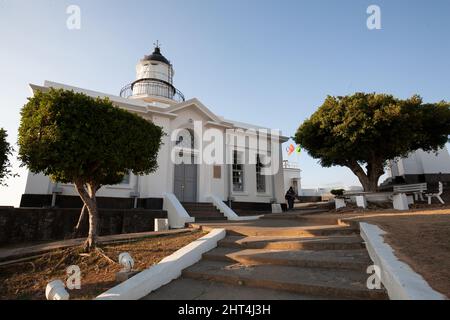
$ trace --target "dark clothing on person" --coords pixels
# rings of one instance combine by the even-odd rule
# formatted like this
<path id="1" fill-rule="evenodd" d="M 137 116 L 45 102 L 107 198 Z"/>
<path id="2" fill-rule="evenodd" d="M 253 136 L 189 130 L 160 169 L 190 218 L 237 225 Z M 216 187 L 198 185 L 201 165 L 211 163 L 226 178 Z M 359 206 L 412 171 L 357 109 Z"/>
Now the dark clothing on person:
<path id="1" fill-rule="evenodd" d="M 288 208 L 289 210 L 293 210 L 294 208 L 294 203 L 296 196 L 296 194 L 292 187 L 291 187 L 287 192 L 285 196 L 286 201 L 287 199 L 288 204 Z"/>

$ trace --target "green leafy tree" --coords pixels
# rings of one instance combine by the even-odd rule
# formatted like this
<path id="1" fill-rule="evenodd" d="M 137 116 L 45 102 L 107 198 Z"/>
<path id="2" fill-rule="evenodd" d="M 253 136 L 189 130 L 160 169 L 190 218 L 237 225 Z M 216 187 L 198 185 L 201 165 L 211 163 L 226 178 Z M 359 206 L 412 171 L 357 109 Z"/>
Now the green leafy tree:
<path id="1" fill-rule="evenodd" d="M 11 170 L 11 164 L 9 160 L 9 156 L 11 156 L 13 150 L 11 146 L 8 142 L 7 139 L 7 135 L 6 131 L 2 128 L 0 128 L 0 185 L 2 186 L 6 186 L 6 184 L 5 180 L 9 177 L 14 176 L 14 175 Z"/>
<path id="2" fill-rule="evenodd" d="M 318 159 L 321 165 L 325 167 L 338 166 L 348 167 L 357 176 L 365 191 L 376 191 L 378 187 L 378 180 L 383 173 L 388 160 L 406 156 L 410 153 L 418 149 L 435 152 L 447 143 L 450 132 L 450 104 L 446 102 L 424 104 L 418 95 L 405 100 L 398 99 L 390 95 L 357 93 L 351 96 L 339 97 L 328 96 L 322 106 L 307 120 L 298 129 L 295 136 L 295 141 L 303 147 L 313 158 Z"/>
<path id="3" fill-rule="evenodd" d="M 157 155 L 161 146 L 162 128 L 136 115 L 116 107 L 107 99 L 93 98 L 72 91 L 51 89 L 47 92 L 36 92 L 21 111 L 21 121 L 19 131 L 19 159 L 34 173 L 42 173 L 49 176 L 56 182 L 74 184 L 89 214 L 89 232 L 85 248 L 89 250 L 96 247 L 98 216 L 96 193 L 102 186 L 120 183 L 130 170 L 137 175 L 149 174 L 157 169 Z"/>

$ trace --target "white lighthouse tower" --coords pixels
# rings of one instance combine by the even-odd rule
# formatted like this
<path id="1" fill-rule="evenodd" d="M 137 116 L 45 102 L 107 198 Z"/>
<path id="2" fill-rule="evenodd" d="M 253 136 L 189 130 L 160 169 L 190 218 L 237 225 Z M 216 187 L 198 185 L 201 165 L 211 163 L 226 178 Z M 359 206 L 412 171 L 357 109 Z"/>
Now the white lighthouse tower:
<path id="1" fill-rule="evenodd" d="M 182 93 L 174 87 L 173 82 L 174 71 L 172 65 L 168 59 L 161 54 L 161 49 L 158 41 L 155 45 L 154 51 L 151 55 L 147 55 L 139 61 L 136 67 L 136 80 L 122 89 L 120 95 L 121 97 L 135 99 L 140 99 L 158 106 L 169 106 L 179 102 L 186 101 Z"/>

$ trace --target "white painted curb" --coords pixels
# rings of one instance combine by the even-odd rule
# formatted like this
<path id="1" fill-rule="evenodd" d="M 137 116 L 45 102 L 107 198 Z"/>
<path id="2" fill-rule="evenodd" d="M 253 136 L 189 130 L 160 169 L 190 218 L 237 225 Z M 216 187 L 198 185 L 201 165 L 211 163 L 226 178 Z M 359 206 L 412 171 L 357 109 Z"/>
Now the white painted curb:
<path id="1" fill-rule="evenodd" d="M 428 284 L 420 275 L 416 273 L 406 264 L 397 259 L 393 252 L 393 250 L 384 240 L 383 235 L 387 233 L 377 226 L 362 222 L 360 222 L 361 235 L 365 242 L 370 256 L 375 265 L 379 266 L 381 270 L 381 280 L 386 289 L 391 300 L 446 300 L 446 297 L 432 289 Z"/>
<path id="2" fill-rule="evenodd" d="M 262 215 L 256 216 L 245 216 L 241 217 L 239 216 L 218 197 L 211 194 L 208 198 L 217 209 L 218 210 L 229 220 L 232 221 L 242 221 L 257 220 L 262 217 Z"/>
<path id="3" fill-rule="evenodd" d="M 168 214 L 170 228 L 175 229 L 184 228 L 186 223 L 191 223 L 195 221 L 195 218 L 189 216 L 187 212 L 173 193 L 165 193 L 164 196 L 163 208 Z"/>
<path id="4" fill-rule="evenodd" d="M 225 237 L 226 233 L 225 229 L 214 229 L 205 236 L 196 240 L 167 257 L 157 264 L 143 271 L 126 281 L 96 297 L 95 300 L 138 300 L 164 285 L 181 276 L 181 271 L 196 263 L 201 259 L 203 254 L 217 247 L 217 242 L 221 240 Z"/>

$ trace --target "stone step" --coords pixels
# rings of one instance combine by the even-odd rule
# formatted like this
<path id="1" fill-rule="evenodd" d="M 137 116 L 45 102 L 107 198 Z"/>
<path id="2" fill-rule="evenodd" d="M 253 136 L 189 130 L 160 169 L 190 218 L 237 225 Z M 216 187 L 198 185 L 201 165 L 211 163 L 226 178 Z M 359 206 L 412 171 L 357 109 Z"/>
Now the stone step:
<path id="1" fill-rule="evenodd" d="M 210 203 L 181 203 L 190 216 L 195 218 L 196 222 L 209 222 L 214 221 L 216 222 L 221 221 L 225 221 L 228 219 Z"/>
<path id="2" fill-rule="evenodd" d="M 303 237 L 281 236 L 282 237 L 256 236 L 247 237 L 241 236 L 228 236 L 217 243 L 219 247 L 250 249 L 261 249 L 284 250 L 352 250 L 365 248 L 364 244 L 359 236 L 343 236 L 321 237 Z"/>
<path id="3" fill-rule="evenodd" d="M 238 209 L 233 209 L 234 212 L 239 216 L 257 216 L 270 215 L 271 213 L 271 211 L 252 210 Z"/>
<path id="4" fill-rule="evenodd" d="M 205 215 L 222 215 L 222 213 L 218 211 L 207 210 L 203 211 L 198 211 L 186 210 L 189 214 L 190 215 L 192 216 L 204 214 Z"/>
<path id="5" fill-rule="evenodd" d="M 204 260 L 183 271 L 183 276 L 188 278 L 219 282 L 249 287 L 253 287 L 285 291 L 314 296 L 328 296 L 340 298 L 357 299 L 388 299 L 385 290 L 369 290 L 366 286 L 368 275 L 362 272 L 358 272 L 347 270 L 334 270 L 318 268 L 303 268 L 288 266 L 264 265 L 250 266 L 252 267 L 227 262 L 209 261 Z"/>
<path id="6" fill-rule="evenodd" d="M 181 203 L 183 206 L 184 207 L 188 207 L 192 208 L 195 207 L 199 208 L 204 207 L 216 207 L 211 203 L 188 203 L 185 202 Z"/>
<path id="7" fill-rule="evenodd" d="M 193 217 L 202 216 L 218 216 L 223 217 L 224 215 L 222 213 L 218 212 L 189 212 L 189 215 Z"/>
<path id="8" fill-rule="evenodd" d="M 227 218 L 223 216 L 196 216 L 194 217 L 196 222 L 212 222 L 210 221 L 219 222 L 226 222 L 227 220 Z"/>
<path id="9" fill-rule="evenodd" d="M 316 214 L 329 212 L 329 210 L 328 209 L 320 208 L 309 208 L 307 209 L 297 209 L 293 211 L 284 212 L 284 213 L 271 214 L 267 214 L 263 217 L 260 219 L 271 220 L 277 220 L 281 219 L 285 220 L 298 219 L 305 219 L 302 215 Z"/>
<path id="10" fill-rule="evenodd" d="M 232 285 L 224 283 L 202 280 L 198 280 L 181 277 L 162 287 L 142 299 L 145 300 L 316 300 L 325 299 L 322 297 L 314 297 L 286 291 Z"/>
<path id="11" fill-rule="evenodd" d="M 359 233 L 359 230 L 355 228 L 351 228 L 343 226 L 321 226 L 319 227 L 289 227 L 281 229 L 279 228 L 254 228 L 250 227 L 246 228 L 245 227 L 235 228 L 227 228 L 227 234 L 232 235 L 261 236 L 288 236 L 307 237 L 324 236 L 347 235 L 351 235 Z"/>
<path id="12" fill-rule="evenodd" d="M 363 249 L 357 250 L 323 250 L 319 251 L 301 250 L 276 250 L 254 249 L 246 249 L 242 250 L 234 248 L 230 248 L 218 247 L 203 255 L 203 259 L 206 260 L 232 262 L 237 262 L 246 265 L 259 265 L 263 264 L 293 266 L 309 268 L 318 268 L 341 269 L 358 270 L 362 272 L 366 272 L 368 266 L 373 264 L 368 256 L 367 251 Z"/>
<path id="13" fill-rule="evenodd" d="M 185 206 L 186 211 L 211 211 L 215 212 L 213 211 L 218 211 L 215 207 L 211 206 L 212 207 L 191 207 Z"/>
<path id="14" fill-rule="evenodd" d="M 349 235 L 355 235 L 360 233 L 359 229 L 355 227 L 340 226 L 334 225 L 317 226 L 283 227 L 255 227 L 243 225 L 230 225 L 222 226 L 215 224 L 210 225 L 205 225 L 197 226 L 195 227 L 200 228 L 205 231 L 210 231 L 216 228 L 226 227 L 228 235 L 253 236 L 290 236 L 303 237 L 326 236 Z"/>

